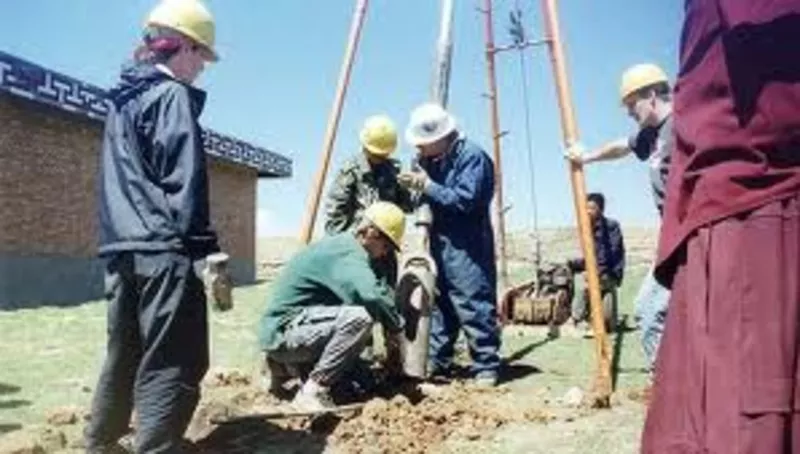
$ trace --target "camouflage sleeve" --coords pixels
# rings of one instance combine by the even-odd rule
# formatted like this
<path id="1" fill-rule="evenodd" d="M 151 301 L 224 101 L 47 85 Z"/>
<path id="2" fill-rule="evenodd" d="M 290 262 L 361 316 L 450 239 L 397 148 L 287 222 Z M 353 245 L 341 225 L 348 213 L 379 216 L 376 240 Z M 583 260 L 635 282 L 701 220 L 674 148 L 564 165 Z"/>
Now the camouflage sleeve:
<path id="1" fill-rule="evenodd" d="M 346 231 L 353 222 L 354 200 L 355 195 L 354 186 L 356 183 L 354 175 L 349 170 L 349 168 L 343 168 L 337 175 L 327 195 L 325 204 L 326 220 L 325 227 L 326 233 L 330 235 L 340 233 Z"/>

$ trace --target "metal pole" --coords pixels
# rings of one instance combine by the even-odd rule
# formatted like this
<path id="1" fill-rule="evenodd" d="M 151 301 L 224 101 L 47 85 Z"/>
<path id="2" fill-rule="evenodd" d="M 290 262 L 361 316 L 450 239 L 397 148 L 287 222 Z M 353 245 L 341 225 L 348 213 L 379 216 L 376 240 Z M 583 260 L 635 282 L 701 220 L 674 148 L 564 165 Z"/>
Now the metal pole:
<path id="1" fill-rule="evenodd" d="M 592 324 L 595 336 L 598 367 L 595 386 L 594 406 L 605 407 L 610 406 L 611 382 L 611 351 L 604 324 L 600 289 L 593 237 L 586 206 L 586 191 L 583 167 L 578 164 L 570 163 L 570 173 L 581 243 L 585 260 L 590 300 Z M 556 84 L 564 140 L 566 144 L 574 144 L 578 139 L 578 132 L 570 92 L 565 59 L 560 34 L 556 0 L 543 0 L 542 2 L 553 70 Z"/>
<path id="2" fill-rule="evenodd" d="M 505 226 L 503 210 L 503 192 L 500 141 L 501 134 L 499 122 L 498 103 L 498 96 L 496 80 L 492 0 L 484 0 L 485 27 L 487 74 L 488 85 L 489 111 L 492 131 L 494 164 L 495 170 L 495 223 L 498 242 L 498 255 L 500 267 L 501 286 L 506 289 L 508 285 L 508 278 L 506 258 L 506 247 Z"/>
<path id="3" fill-rule="evenodd" d="M 452 26 L 453 20 L 453 0 L 442 0 L 441 5 L 440 33 L 437 43 L 431 85 L 431 99 L 444 107 L 448 105 L 449 84 L 453 42 Z M 430 227 L 433 221 L 433 214 L 429 204 L 423 203 L 416 209 L 416 223 L 421 235 L 421 244 L 416 246 L 429 254 L 430 238 Z M 411 166 L 417 166 L 416 161 Z"/>
<path id="4" fill-rule="evenodd" d="M 442 0 L 441 20 L 440 25 L 440 34 L 438 39 L 436 59 L 434 71 L 432 90 L 432 98 L 446 108 L 448 102 L 449 88 L 449 84 L 451 68 L 453 41 L 452 27 L 453 17 L 453 0 Z"/>
<path id="5" fill-rule="evenodd" d="M 340 119 L 344 100 L 349 82 L 350 76 L 368 5 L 368 0 L 357 0 L 354 12 L 344 58 L 340 72 L 334 104 L 330 113 L 320 160 L 321 164 L 316 175 L 310 198 L 307 203 L 305 216 L 301 233 L 300 240 L 306 244 L 311 240 L 319 206 Z"/>

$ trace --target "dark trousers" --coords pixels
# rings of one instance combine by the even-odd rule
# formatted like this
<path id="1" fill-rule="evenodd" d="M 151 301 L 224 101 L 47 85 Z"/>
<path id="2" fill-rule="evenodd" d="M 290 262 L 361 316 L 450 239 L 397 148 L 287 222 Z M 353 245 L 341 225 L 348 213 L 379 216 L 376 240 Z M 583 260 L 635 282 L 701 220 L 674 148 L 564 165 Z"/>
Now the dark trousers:
<path id="1" fill-rule="evenodd" d="M 192 259 L 182 254 L 165 252 L 161 253 L 122 253 L 109 260 L 106 271 L 106 296 L 109 301 L 108 314 L 108 337 L 106 358 L 93 398 L 91 420 L 86 432 L 87 448 L 90 452 L 102 452 L 103 447 L 114 443 L 127 432 L 132 411 L 135 407 L 138 420 L 135 445 L 137 453 L 179 453 L 182 439 L 199 399 L 199 384 L 208 368 L 208 335 L 206 298 L 203 285 L 195 270 Z"/>

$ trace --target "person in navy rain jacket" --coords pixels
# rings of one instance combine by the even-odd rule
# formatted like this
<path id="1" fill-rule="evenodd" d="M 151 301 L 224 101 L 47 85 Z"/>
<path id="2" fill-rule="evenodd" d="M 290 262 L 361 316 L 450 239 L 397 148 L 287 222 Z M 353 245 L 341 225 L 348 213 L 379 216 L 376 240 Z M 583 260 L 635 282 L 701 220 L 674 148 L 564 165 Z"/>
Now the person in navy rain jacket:
<path id="1" fill-rule="evenodd" d="M 218 59 L 214 50 L 214 19 L 199 1 L 163 1 L 154 8 L 147 20 L 142 41 L 133 62 L 123 70 L 119 84 L 109 92 L 109 111 L 105 127 L 99 179 L 99 255 L 107 261 L 105 272 L 106 295 L 109 301 L 106 358 L 93 397 L 90 421 L 85 433 L 87 453 L 124 452 L 118 441 L 128 432 L 132 411 L 136 409 L 135 453 L 181 453 L 188 447 L 182 439 L 200 397 L 200 384 L 209 364 L 207 304 L 203 283 L 197 272 L 206 256 L 219 250 L 217 236 L 210 227 L 209 194 L 205 155 L 198 119 L 205 101 L 205 93 L 191 85 L 208 62 Z"/>

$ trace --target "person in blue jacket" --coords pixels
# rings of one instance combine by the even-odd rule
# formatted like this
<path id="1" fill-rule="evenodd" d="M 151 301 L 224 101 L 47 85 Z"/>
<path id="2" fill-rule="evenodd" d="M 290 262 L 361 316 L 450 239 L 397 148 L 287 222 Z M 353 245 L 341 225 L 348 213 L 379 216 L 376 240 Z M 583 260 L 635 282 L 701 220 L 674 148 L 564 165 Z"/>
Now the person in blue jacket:
<path id="1" fill-rule="evenodd" d="M 434 220 L 431 227 L 430 251 L 438 269 L 436 308 L 433 315 L 430 343 L 431 375 L 447 376 L 452 373 L 454 346 L 461 329 L 465 333 L 473 363 L 471 370 L 477 385 L 496 386 L 500 362 L 499 354 L 500 338 L 496 307 L 496 291 L 497 275 L 493 233 L 490 214 L 495 182 L 493 162 L 485 151 L 458 131 L 454 117 L 438 104 L 426 103 L 413 110 L 405 135 L 407 141 L 419 149 L 418 168 L 411 172 L 402 173 L 397 179 L 401 184 L 421 193 L 422 202 L 430 205 Z"/>
<path id="2" fill-rule="evenodd" d="M 209 355 L 206 296 L 198 271 L 205 257 L 219 250 L 217 237 L 210 225 L 209 192 L 205 153 L 198 119 L 205 101 L 205 93 L 191 85 L 208 62 L 218 59 L 214 49 L 215 24 L 212 16 L 199 0 L 168 0 L 157 5 L 147 19 L 142 42 L 132 63 L 123 70 L 119 84 L 109 92 L 109 112 L 106 120 L 99 174 L 99 255 L 106 260 L 105 275 L 106 295 L 109 300 L 106 357 L 93 397 L 90 421 L 85 433 L 87 453 L 123 452 L 119 441 L 128 431 L 134 407 L 137 415 L 134 449 L 138 453 L 181 453 L 188 447 L 182 438 L 199 400 L 201 381 L 208 368 Z"/>
<path id="3" fill-rule="evenodd" d="M 605 196 L 601 193 L 590 193 L 587 197 L 587 209 L 592 228 L 597 269 L 603 306 L 603 313 L 607 332 L 615 332 L 617 327 L 617 308 L 618 300 L 617 291 L 623 281 L 625 266 L 625 250 L 624 239 L 619 222 L 605 215 Z M 590 308 L 588 287 L 584 286 L 583 291 L 573 299 L 572 319 L 576 326 L 580 326 L 585 331 L 584 335 L 594 335 L 590 323 Z M 576 273 L 586 272 L 586 264 L 583 258 L 568 260 L 569 268 Z"/>

